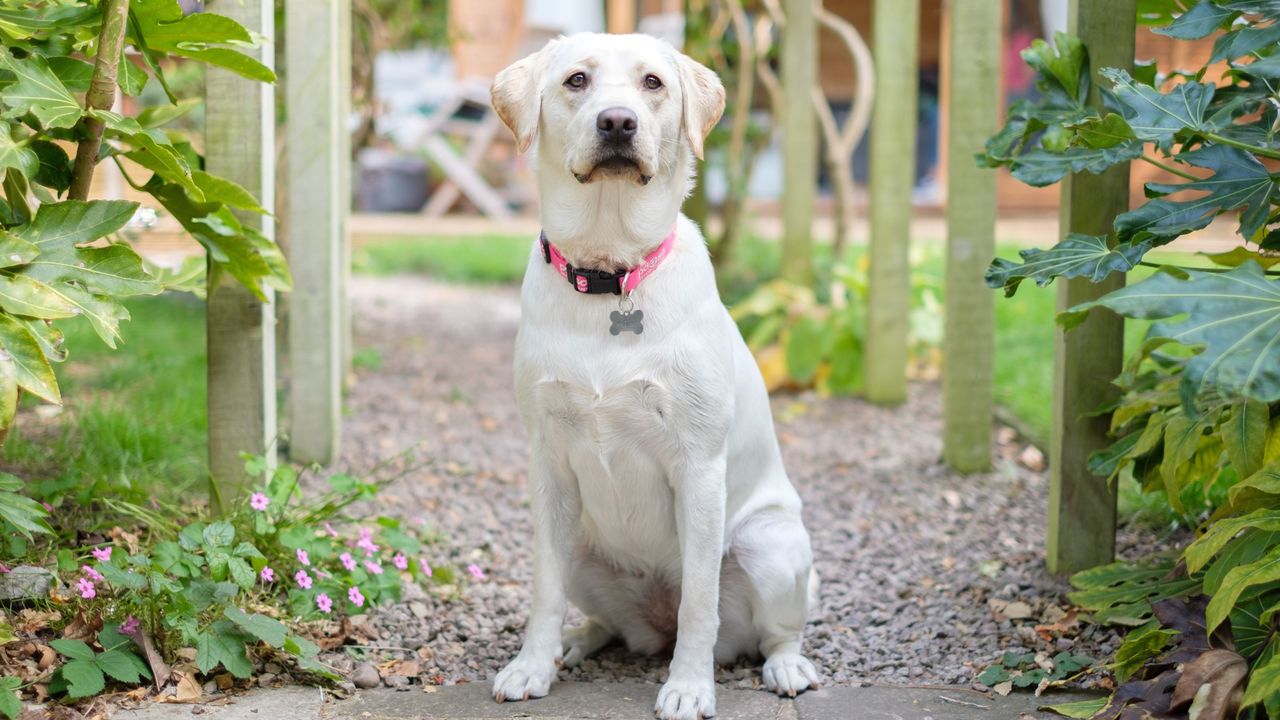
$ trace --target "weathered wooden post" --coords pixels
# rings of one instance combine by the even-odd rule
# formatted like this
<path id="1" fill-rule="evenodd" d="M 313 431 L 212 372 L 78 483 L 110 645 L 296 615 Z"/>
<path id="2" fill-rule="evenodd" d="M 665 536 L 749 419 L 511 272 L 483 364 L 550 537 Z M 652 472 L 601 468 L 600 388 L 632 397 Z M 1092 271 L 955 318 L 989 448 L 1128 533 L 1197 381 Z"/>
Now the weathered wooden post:
<path id="1" fill-rule="evenodd" d="M 631 33 L 635 31 L 637 21 L 636 12 L 636 0 L 607 0 L 606 15 L 606 24 L 608 33 Z"/>
<path id="2" fill-rule="evenodd" d="M 1108 445 L 1109 417 L 1089 414 L 1118 395 L 1112 381 L 1121 371 L 1123 356 L 1123 317 L 1109 313 L 1091 313 L 1084 324 L 1065 334 L 1059 327 L 1056 340 L 1050 463 L 1049 531 L 1046 561 L 1051 572 L 1072 572 L 1113 561 L 1115 545 L 1116 497 L 1107 479 L 1092 475 L 1086 467 L 1089 454 Z M 1079 37 L 1088 51 L 1093 75 L 1089 103 L 1101 107 L 1099 68 L 1114 67 L 1132 70 L 1135 49 L 1136 0 L 1070 0 L 1069 31 Z M 1063 182 L 1060 212 L 1060 235 L 1076 232 L 1102 236 L 1111 232 L 1114 217 L 1128 209 L 1129 164 L 1124 162 L 1098 175 L 1083 173 L 1071 176 Z M 1057 303 L 1060 311 L 1111 292 L 1124 284 L 1123 275 L 1112 275 L 1106 282 L 1095 284 L 1086 279 L 1058 280 Z"/>
<path id="3" fill-rule="evenodd" d="M 781 65 L 783 101 L 782 132 L 782 148 L 784 163 L 784 181 L 782 201 L 783 234 L 781 276 L 790 281 L 807 285 L 812 282 L 812 218 L 817 179 L 817 121 L 812 105 L 812 89 L 815 84 L 818 60 L 817 26 L 813 0 L 783 0 L 783 10 L 786 20 L 782 28 L 781 49 Z"/>
<path id="4" fill-rule="evenodd" d="M 207 305 L 209 470 L 211 477 L 211 495 L 215 505 L 234 496 L 248 480 L 240 453 L 247 452 L 273 458 L 277 433 L 274 292 L 266 287 L 267 302 L 260 300 L 227 275 L 211 278 Z M 274 87 L 210 65 L 206 72 L 206 114 L 205 129 L 206 161 L 209 172 L 237 182 L 260 199 L 262 207 L 274 208 L 274 132 L 275 120 Z M 267 39 L 260 48 L 244 50 L 270 68 L 273 64 L 274 6 L 270 0 L 212 0 L 208 8 L 238 21 L 248 30 Z M 255 226 L 269 238 L 274 238 L 275 218 L 248 213 L 237 213 L 242 224 Z"/>
<path id="5" fill-rule="evenodd" d="M 898 404 L 906 400 L 907 329 L 910 298 L 909 250 L 917 127 L 919 0 L 875 0 L 873 7 L 873 48 L 877 94 L 872 114 L 870 156 L 870 277 L 867 316 L 865 382 L 867 399 L 877 404 Z"/>
<path id="6" fill-rule="evenodd" d="M 346 100 L 343 94 L 343 68 L 342 25 L 350 22 L 350 0 L 286 0 L 288 143 L 288 251 L 294 282 L 289 304 L 289 348 L 290 390 L 288 400 L 289 456 L 297 462 L 326 464 L 338 458 L 340 443 L 342 386 L 344 371 L 344 331 L 345 221 L 348 203 L 344 194 L 345 168 L 349 163 Z"/>
<path id="7" fill-rule="evenodd" d="M 990 436 L 992 417 L 994 321 L 993 294 L 983 281 L 984 271 L 993 256 L 996 213 L 996 174 L 978 167 L 972 158 L 998 128 L 1000 109 L 1001 0 L 949 0 L 949 52 L 944 60 L 949 66 L 947 154 L 947 245 L 945 289 L 944 394 L 943 458 L 949 466 L 962 472 L 980 472 L 990 468 Z"/>

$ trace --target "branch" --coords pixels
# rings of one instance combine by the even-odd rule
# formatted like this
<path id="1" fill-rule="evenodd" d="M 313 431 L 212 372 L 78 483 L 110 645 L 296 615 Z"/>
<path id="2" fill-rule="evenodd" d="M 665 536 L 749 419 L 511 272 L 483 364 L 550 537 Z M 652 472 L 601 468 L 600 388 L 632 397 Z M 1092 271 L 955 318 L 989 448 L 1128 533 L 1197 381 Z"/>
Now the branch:
<path id="1" fill-rule="evenodd" d="M 91 83 L 85 99 L 86 110 L 110 110 L 115 101 L 118 69 L 129 15 L 129 0 L 104 0 L 102 7 L 103 20 Z M 80 122 L 81 138 L 77 149 L 69 198 L 77 200 L 87 200 L 104 133 L 104 121 L 92 116 L 85 116 Z"/>
<path id="2" fill-rule="evenodd" d="M 1226 137 L 1216 133 L 1207 132 L 1202 135 L 1208 140 L 1240 149 L 1267 158 L 1280 160 L 1280 151 L 1268 148 L 1264 148 L 1239 141 Z"/>

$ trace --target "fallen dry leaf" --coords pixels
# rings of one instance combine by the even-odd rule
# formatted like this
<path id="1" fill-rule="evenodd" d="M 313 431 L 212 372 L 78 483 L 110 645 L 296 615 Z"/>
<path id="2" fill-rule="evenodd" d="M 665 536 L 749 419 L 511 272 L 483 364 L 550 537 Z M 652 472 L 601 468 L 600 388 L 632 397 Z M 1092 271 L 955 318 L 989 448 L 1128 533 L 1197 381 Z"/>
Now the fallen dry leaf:
<path id="1" fill-rule="evenodd" d="M 1012 692 L 1013 686 L 1011 681 L 1005 681 L 994 686 L 992 689 L 996 694 L 1002 697 L 1009 695 Z"/>
<path id="2" fill-rule="evenodd" d="M 171 673 L 171 669 L 164 660 L 161 654 L 156 648 L 150 634 L 145 627 L 140 626 L 138 630 L 131 638 L 141 651 L 151 670 L 153 683 L 157 692 L 167 684 Z M 196 654 L 194 649 L 188 648 L 179 649 L 178 656 L 190 662 L 194 662 Z M 189 651 L 189 657 L 184 656 L 184 651 Z"/>
<path id="3" fill-rule="evenodd" d="M 24 634 L 34 634 L 48 628 L 50 624 L 60 618 L 61 614 L 56 611 L 41 611 L 31 608 L 27 608 L 20 611 L 14 628 Z"/>
<path id="4" fill-rule="evenodd" d="M 1248 662 L 1240 655 L 1230 650 L 1220 649 L 1210 649 L 1183 667 L 1182 674 L 1175 687 L 1170 702 L 1170 710 L 1175 712 L 1190 707 L 1191 713 L 1199 720 L 1229 720 L 1236 716 L 1244 690 L 1244 684 L 1248 671 Z"/>
<path id="5" fill-rule="evenodd" d="M 192 702 L 200 698 L 203 692 L 201 685 L 196 679 L 194 673 L 182 672 L 184 673 L 175 672 L 174 674 L 178 679 L 176 686 L 175 693 L 172 697 L 173 701 L 180 702 Z"/>
<path id="6" fill-rule="evenodd" d="M 103 627 L 103 619 L 101 613 L 94 613 L 90 616 L 86 616 L 85 610 L 79 610 L 71 622 L 63 629 L 63 637 L 69 639 L 80 640 L 91 644 Z"/>

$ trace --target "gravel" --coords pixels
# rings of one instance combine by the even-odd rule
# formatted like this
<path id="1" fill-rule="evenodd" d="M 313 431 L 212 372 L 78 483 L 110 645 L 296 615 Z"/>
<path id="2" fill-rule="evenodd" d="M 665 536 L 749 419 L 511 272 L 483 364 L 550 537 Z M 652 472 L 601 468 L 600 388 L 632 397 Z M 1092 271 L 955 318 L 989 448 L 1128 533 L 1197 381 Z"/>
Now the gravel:
<path id="1" fill-rule="evenodd" d="M 1077 652 L 1103 660 L 1118 644 L 1114 632 L 1062 622 L 1068 585 L 1043 570 L 1047 477 L 1020 464 L 1030 456 L 1007 429 L 998 433 L 996 470 L 986 475 L 961 476 L 940 465 L 940 392 L 935 384 L 918 383 L 905 406 L 886 410 L 855 399 L 824 399 L 810 393 L 776 395 L 772 402 L 787 469 L 805 501 L 804 513 L 822 582 L 820 600 L 806 633 L 806 651 L 830 683 L 966 684 L 1005 649 Z M 402 603 L 371 611 L 365 629 L 377 660 L 412 660 L 418 663 L 416 682 L 448 684 L 489 679 L 518 651 L 528 605 L 532 530 L 525 494 L 525 439 L 513 400 L 511 361 L 519 312 L 516 288 L 444 285 L 420 278 L 357 278 L 352 286 L 357 349 L 377 349 L 382 367 L 361 371 L 348 399 L 344 465 L 360 471 L 411 447 L 435 462 L 407 473 L 380 497 L 378 511 L 424 520 L 445 535 L 437 562 L 478 563 L 489 577 L 481 582 L 467 577 L 453 593 L 409 591 Z M 666 660 L 633 656 L 614 646 L 559 676 L 563 679 L 662 681 Z M 1122 556 L 1147 551 L 1156 540 L 1142 530 L 1124 529 L 1118 539 Z M 755 663 L 719 669 L 720 682 L 749 686 L 759 680 Z M 352 652 L 327 658 L 349 673 L 358 668 Z M 403 686 L 402 668 L 382 673 L 383 682 Z"/>

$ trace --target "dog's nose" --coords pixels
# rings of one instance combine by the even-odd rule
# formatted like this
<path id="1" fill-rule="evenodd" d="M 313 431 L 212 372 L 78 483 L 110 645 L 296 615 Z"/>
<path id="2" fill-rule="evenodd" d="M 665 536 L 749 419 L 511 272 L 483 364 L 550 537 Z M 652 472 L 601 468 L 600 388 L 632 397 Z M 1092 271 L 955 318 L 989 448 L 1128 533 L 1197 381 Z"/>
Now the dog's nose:
<path id="1" fill-rule="evenodd" d="M 600 112 L 597 117 L 597 131 L 602 140 L 614 144 L 624 144 L 630 142 L 636 133 L 638 124 L 637 115 L 631 110 L 624 107 L 611 107 Z"/>

